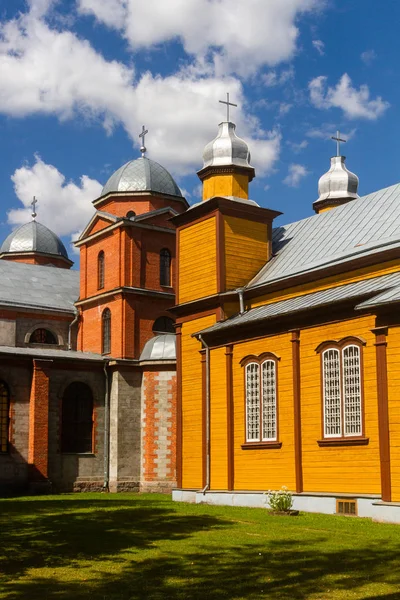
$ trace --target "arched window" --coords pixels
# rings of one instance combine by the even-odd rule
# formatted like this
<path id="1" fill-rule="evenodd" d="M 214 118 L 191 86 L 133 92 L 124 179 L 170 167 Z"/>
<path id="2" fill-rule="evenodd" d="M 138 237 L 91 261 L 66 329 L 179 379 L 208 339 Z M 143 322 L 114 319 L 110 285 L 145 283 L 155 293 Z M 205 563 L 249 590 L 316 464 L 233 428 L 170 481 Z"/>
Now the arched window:
<path id="1" fill-rule="evenodd" d="M 110 309 L 106 308 L 102 314 L 102 354 L 109 354 L 111 351 L 111 313 Z"/>
<path id="2" fill-rule="evenodd" d="M 105 258 L 104 251 L 100 251 L 98 255 L 98 289 L 100 289 L 104 288 L 105 282 Z"/>
<path id="3" fill-rule="evenodd" d="M 7 386 L 4 382 L 0 381 L 0 453 L 5 453 L 8 449 L 9 418 L 10 398 L 9 390 Z"/>
<path id="4" fill-rule="evenodd" d="M 158 318 L 157 318 L 153 325 L 152 329 L 153 333 L 175 333 L 174 325 L 174 321 L 171 318 L 163 316 Z"/>
<path id="5" fill-rule="evenodd" d="M 171 252 L 165 248 L 160 251 L 160 286 L 171 286 Z"/>
<path id="6" fill-rule="evenodd" d="M 62 429 L 61 446 L 62 452 L 69 453 L 92 453 L 93 415 L 93 398 L 91 390 L 85 383 L 79 382 L 74 382 L 69 385 L 65 391 L 62 401 Z"/>
<path id="7" fill-rule="evenodd" d="M 29 339 L 29 343 L 46 344 L 58 344 L 57 340 L 54 334 L 50 331 L 44 328 L 38 328 L 32 332 Z"/>

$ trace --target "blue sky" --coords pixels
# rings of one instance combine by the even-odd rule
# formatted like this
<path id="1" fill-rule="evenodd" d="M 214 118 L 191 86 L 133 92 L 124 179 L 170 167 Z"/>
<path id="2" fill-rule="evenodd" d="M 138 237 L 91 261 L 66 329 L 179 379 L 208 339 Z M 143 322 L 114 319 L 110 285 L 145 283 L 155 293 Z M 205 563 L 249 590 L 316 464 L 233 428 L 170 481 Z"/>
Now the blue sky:
<path id="1" fill-rule="evenodd" d="M 0 4 L 0 125 L 1 147 L 0 175 L 2 183 L 0 234 L 2 240 L 14 226 L 29 221 L 29 204 L 34 193 L 38 198 L 38 220 L 51 228 L 69 244 L 92 216 L 92 202 L 112 172 L 125 162 L 139 155 L 139 135 L 143 122 L 149 130 L 146 142 L 148 156 L 167 167 L 192 203 L 198 200 L 199 182 L 195 174 L 202 165 L 202 147 L 214 137 L 225 112 L 218 99 L 224 99 L 227 91 L 239 106 L 231 112 L 239 135 L 248 141 L 257 175 L 251 186 L 251 197 L 263 206 L 283 211 L 280 224 L 313 215 L 312 202 L 317 199 L 318 178 L 327 170 L 336 146 L 330 139 L 338 127 L 349 140 L 343 146 L 348 168 L 360 177 L 360 196 L 400 181 L 399 156 L 400 122 L 398 110 L 400 91 L 398 66 L 400 5 L 394 0 L 378 3 L 372 0 L 173 0 L 2 0 Z"/>

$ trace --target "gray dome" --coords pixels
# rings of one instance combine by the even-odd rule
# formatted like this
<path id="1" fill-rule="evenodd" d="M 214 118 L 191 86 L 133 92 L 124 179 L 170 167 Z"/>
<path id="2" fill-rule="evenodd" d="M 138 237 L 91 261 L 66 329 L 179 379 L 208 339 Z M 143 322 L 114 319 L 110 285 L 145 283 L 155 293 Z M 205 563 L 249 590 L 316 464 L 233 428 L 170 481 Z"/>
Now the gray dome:
<path id="1" fill-rule="evenodd" d="M 327 200 L 334 200 L 355 199 L 359 197 L 357 192 L 358 190 L 359 180 L 357 176 L 345 167 L 345 156 L 335 156 L 331 158 L 331 166 L 328 172 L 323 175 L 319 180 L 318 187 L 319 197 L 315 204 Z"/>
<path id="2" fill-rule="evenodd" d="M 102 196 L 112 192 L 151 191 L 176 196 L 182 197 L 182 193 L 174 180 L 168 171 L 158 163 L 145 157 L 141 157 L 127 163 L 121 167 L 109 178 L 102 191 Z"/>
<path id="3" fill-rule="evenodd" d="M 56 255 L 69 259 L 67 251 L 64 245 L 57 235 L 45 226 L 35 221 L 32 221 L 19 227 L 11 233 L 10 233 L 1 246 L 0 253 L 38 252 L 47 254 Z"/>
<path id="4" fill-rule="evenodd" d="M 154 337 L 148 341 L 145 345 L 140 357 L 140 361 L 153 360 L 176 360 L 176 338 L 175 334 L 163 334 Z"/>
<path id="5" fill-rule="evenodd" d="M 216 138 L 206 145 L 203 154 L 203 158 L 204 164 L 203 168 L 217 166 L 229 166 L 233 165 L 241 167 L 253 169 L 250 164 L 251 155 L 247 143 L 235 134 L 236 125 L 230 122 L 223 122 L 219 124 L 219 130 Z"/>

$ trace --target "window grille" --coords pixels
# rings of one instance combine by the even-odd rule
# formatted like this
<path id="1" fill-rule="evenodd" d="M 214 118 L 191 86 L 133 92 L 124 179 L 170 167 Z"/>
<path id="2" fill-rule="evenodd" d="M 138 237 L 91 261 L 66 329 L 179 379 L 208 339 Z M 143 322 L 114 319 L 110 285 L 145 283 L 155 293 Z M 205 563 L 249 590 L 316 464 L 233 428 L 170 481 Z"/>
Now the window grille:
<path id="1" fill-rule="evenodd" d="M 74 382 L 67 387 L 62 400 L 62 438 L 61 442 L 62 452 L 71 453 L 92 453 L 93 416 L 93 399 L 91 389 L 85 383 L 79 382 Z"/>
<path id="2" fill-rule="evenodd" d="M 260 431 L 260 394 L 259 371 L 259 365 L 255 363 L 251 363 L 246 366 L 246 428 L 247 432 L 246 435 L 247 441 L 259 441 Z"/>
<path id="3" fill-rule="evenodd" d="M 44 328 L 38 328 L 31 334 L 29 339 L 29 343 L 48 344 L 57 344 L 56 338 L 52 332 Z"/>
<path id="4" fill-rule="evenodd" d="M 5 383 L 0 381 L 0 453 L 5 453 L 8 449 L 9 420 L 10 398 L 9 391 Z"/>
<path id="5" fill-rule="evenodd" d="M 323 353 L 323 363 L 324 407 L 325 437 L 341 436 L 341 396 L 340 389 L 341 385 L 340 378 L 340 366 L 339 351 L 335 349 L 329 349 Z"/>
<path id="6" fill-rule="evenodd" d="M 104 288 L 105 282 L 105 258 L 104 251 L 101 251 L 98 256 L 98 289 L 100 289 Z"/>
<path id="7" fill-rule="evenodd" d="M 106 308 L 103 312 L 102 317 L 102 354 L 109 354 L 111 351 L 111 313 L 110 309 Z"/>
<path id="8" fill-rule="evenodd" d="M 160 253 L 160 286 L 171 286 L 171 252 L 167 249 L 162 249 Z"/>
<path id="9" fill-rule="evenodd" d="M 357 507 L 357 501 L 353 499 L 336 499 L 336 513 L 338 514 L 355 516 L 358 514 Z"/>
<path id="10" fill-rule="evenodd" d="M 265 360 L 261 364 L 254 362 L 247 364 L 245 373 L 246 399 L 246 442 L 259 441 L 268 441 L 277 440 L 277 395 L 276 364 L 274 360 Z"/>
<path id="11" fill-rule="evenodd" d="M 262 363 L 262 411 L 263 433 L 263 440 L 275 440 L 277 431 L 276 430 L 276 375 L 275 371 L 276 367 L 274 360 L 268 360 Z"/>
<path id="12" fill-rule="evenodd" d="M 343 349 L 343 368 L 344 390 L 344 412 L 345 434 L 350 436 L 355 435 L 360 435 L 362 431 L 361 422 L 361 383 L 360 360 L 360 348 L 354 345 L 350 345 Z"/>

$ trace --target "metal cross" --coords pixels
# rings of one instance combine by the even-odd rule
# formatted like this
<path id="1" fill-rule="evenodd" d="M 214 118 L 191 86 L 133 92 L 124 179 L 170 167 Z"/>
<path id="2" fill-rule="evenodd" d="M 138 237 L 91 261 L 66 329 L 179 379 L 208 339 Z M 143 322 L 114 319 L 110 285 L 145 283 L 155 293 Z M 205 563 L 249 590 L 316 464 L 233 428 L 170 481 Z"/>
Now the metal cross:
<path id="1" fill-rule="evenodd" d="M 335 136 L 331 136 L 331 140 L 332 138 L 335 142 L 336 140 L 337 147 L 337 151 L 336 156 L 340 156 L 340 142 L 346 143 L 348 141 L 341 138 L 340 137 L 340 132 L 341 131 L 337 130 L 336 137 Z"/>
<path id="2" fill-rule="evenodd" d="M 146 150 L 145 143 L 145 137 L 148 132 L 148 131 L 143 124 L 141 134 L 139 134 L 139 138 L 142 138 L 142 145 L 140 149 L 140 153 L 141 152 L 143 157 L 144 157 L 147 149 Z"/>
<path id="3" fill-rule="evenodd" d="M 231 103 L 230 104 L 229 97 L 229 93 L 227 93 L 227 101 L 223 101 L 219 100 L 219 102 L 225 104 L 227 107 L 227 120 L 229 123 L 229 107 L 232 106 L 237 107 L 237 104 Z"/>
<path id="4" fill-rule="evenodd" d="M 33 199 L 31 203 L 32 211 L 31 216 L 34 221 L 37 215 L 36 210 L 36 205 L 38 202 L 35 196 L 33 196 Z"/>

